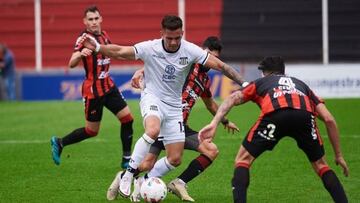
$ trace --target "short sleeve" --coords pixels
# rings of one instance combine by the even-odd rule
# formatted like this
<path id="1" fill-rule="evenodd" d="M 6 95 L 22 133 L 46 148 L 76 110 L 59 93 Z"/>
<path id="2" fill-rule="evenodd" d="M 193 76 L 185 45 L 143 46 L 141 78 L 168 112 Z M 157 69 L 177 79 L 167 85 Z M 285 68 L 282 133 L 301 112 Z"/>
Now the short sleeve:
<path id="1" fill-rule="evenodd" d="M 144 60 L 146 57 L 146 53 L 149 53 L 145 50 L 149 49 L 149 47 L 151 47 L 153 43 L 152 42 L 154 41 L 145 41 L 138 43 L 133 46 L 135 53 L 135 60 L 140 59 L 144 61 Z"/>

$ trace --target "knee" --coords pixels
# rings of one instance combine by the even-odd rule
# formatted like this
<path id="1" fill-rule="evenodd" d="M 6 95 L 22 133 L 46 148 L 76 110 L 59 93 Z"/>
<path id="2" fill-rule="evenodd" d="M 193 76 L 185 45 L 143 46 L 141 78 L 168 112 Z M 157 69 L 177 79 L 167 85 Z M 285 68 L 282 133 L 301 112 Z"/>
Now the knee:
<path id="1" fill-rule="evenodd" d="M 86 127 L 85 130 L 85 132 L 88 136 L 93 137 L 97 136 L 98 134 L 99 129 L 98 128 L 96 129 L 92 129 L 88 127 Z"/>
<path id="2" fill-rule="evenodd" d="M 171 157 L 167 157 L 167 159 L 169 163 L 170 164 L 175 167 L 179 166 L 181 163 L 181 157 L 179 156 L 175 156 Z"/>
<path id="3" fill-rule="evenodd" d="M 158 136 L 160 132 L 160 127 L 156 127 L 158 126 L 154 127 L 148 127 L 145 129 L 145 133 L 150 137 L 154 139 L 156 139 Z"/>
<path id="4" fill-rule="evenodd" d="M 131 113 L 128 114 L 120 118 L 119 119 L 120 123 L 123 125 L 128 123 L 132 124 L 133 120 L 133 117 Z"/>
<path id="5" fill-rule="evenodd" d="M 201 143 L 201 144 L 198 149 L 200 153 L 204 154 L 205 155 L 213 161 L 216 159 L 219 153 L 219 151 L 217 147 L 214 143 L 203 143 L 205 142 Z"/>

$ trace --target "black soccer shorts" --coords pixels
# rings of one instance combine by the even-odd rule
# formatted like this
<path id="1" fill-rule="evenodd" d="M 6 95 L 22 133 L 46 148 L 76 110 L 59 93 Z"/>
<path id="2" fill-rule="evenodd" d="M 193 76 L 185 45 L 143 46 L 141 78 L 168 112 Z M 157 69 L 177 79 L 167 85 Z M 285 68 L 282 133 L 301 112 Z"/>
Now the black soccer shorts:
<path id="1" fill-rule="evenodd" d="M 86 120 L 90 121 L 95 122 L 101 121 L 103 112 L 103 108 L 104 106 L 108 109 L 115 115 L 127 106 L 127 104 L 123 96 L 119 91 L 115 85 L 107 94 L 101 97 L 92 99 L 84 98 L 85 112 L 85 114 Z"/>
<path id="2" fill-rule="evenodd" d="M 298 147 L 303 150 L 310 162 L 318 161 L 324 154 L 324 150 L 323 143 L 321 138 L 315 121 L 315 117 L 309 112 L 303 110 L 299 110 L 288 108 L 285 109 L 281 109 L 266 115 L 262 118 L 260 117 L 247 134 L 242 143 L 246 150 L 255 158 L 262 154 L 266 150 L 272 150 L 279 141 L 285 136 L 289 136 L 296 140 Z"/>

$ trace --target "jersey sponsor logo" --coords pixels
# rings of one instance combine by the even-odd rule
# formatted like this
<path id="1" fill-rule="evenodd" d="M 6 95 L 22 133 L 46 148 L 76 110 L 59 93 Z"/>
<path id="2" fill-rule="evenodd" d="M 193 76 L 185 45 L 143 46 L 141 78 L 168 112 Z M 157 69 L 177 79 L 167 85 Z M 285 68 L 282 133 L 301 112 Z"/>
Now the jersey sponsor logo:
<path id="1" fill-rule="evenodd" d="M 186 65 L 190 62 L 188 62 L 188 57 L 180 57 L 179 64 L 182 65 Z"/>
<path id="2" fill-rule="evenodd" d="M 108 77 L 109 76 L 109 72 L 105 71 L 101 71 L 99 77 L 98 75 L 98 79 L 103 79 Z"/>
<path id="3" fill-rule="evenodd" d="M 305 94 L 299 90 L 295 88 L 295 84 L 292 80 L 291 78 L 287 77 L 281 77 L 278 82 L 279 86 L 273 89 L 274 92 L 273 97 L 273 98 L 277 98 L 284 95 L 289 94 L 296 94 L 301 96 L 305 96 Z"/>
<path id="4" fill-rule="evenodd" d="M 167 65 L 165 68 L 165 74 L 163 74 L 162 79 L 165 82 L 174 82 L 175 78 L 176 78 L 175 73 L 176 70 L 174 66 L 172 65 Z"/>
<path id="5" fill-rule="evenodd" d="M 196 93 L 192 88 L 188 87 L 186 88 L 186 92 L 188 92 L 189 96 L 196 100 L 199 98 L 199 94 L 198 96 Z"/>
<path id="6" fill-rule="evenodd" d="M 103 59 L 97 59 L 97 64 L 98 66 L 110 64 L 110 58 L 107 58 Z"/>
<path id="7" fill-rule="evenodd" d="M 158 111 L 158 106 L 154 105 L 151 105 L 150 108 L 151 111 Z"/>

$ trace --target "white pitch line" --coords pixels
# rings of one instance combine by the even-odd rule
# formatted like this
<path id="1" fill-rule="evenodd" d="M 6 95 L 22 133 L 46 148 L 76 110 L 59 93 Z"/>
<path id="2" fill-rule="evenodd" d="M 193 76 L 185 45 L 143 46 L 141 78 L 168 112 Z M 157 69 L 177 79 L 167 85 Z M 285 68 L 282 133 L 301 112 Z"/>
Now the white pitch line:
<path id="1" fill-rule="evenodd" d="M 0 140 L 0 144 L 39 144 L 50 143 L 50 140 Z M 102 142 L 107 142 L 103 139 L 96 139 L 92 140 L 92 139 L 85 142 L 97 143 Z"/>

